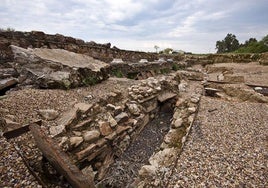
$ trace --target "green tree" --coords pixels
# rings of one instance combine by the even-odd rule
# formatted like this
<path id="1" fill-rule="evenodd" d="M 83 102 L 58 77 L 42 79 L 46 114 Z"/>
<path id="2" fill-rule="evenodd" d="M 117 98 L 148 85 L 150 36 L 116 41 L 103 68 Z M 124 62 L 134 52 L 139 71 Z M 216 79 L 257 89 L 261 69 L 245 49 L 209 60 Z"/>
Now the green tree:
<path id="1" fill-rule="evenodd" d="M 217 53 L 221 53 L 232 52 L 238 49 L 240 45 L 239 46 L 239 41 L 237 40 L 235 35 L 230 33 L 228 33 L 226 37 L 221 41 L 217 41 L 216 44 Z"/>
<path id="2" fill-rule="evenodd" d="M 250 38 L 249 40 L 246 40 L 244 44 L 242 44 L 240 48 L 235 51 L 237 53 L 259 53 L 268 52 L 268 35 L 266 35 L 262 40 L 258 41 L 254 38 Z"/>
<path id="3" fill-rule="evenodd" d="M 256 39 L 257 38 L 250 38 L 250 39 L 245 41 L 245 43 L 241 46 L 245 46 L 245 47 L 250 45 L 250 44 L 258 42 Z"/>
<path id="4" fill-rule="evenodd" d="M 264 38 L 261 40 L 264 44 L 264 45 L 268 47 L 268 35 L 264 36 L 266 37 L 262 37 Z"/>
<path id="5" fill-rule="evenodd" d="M 163 53 L 165 54 L 169 54 L 174 51 L 173 50 L 172 48 L 171 48 L 167 48 L 163 50 Z"/>

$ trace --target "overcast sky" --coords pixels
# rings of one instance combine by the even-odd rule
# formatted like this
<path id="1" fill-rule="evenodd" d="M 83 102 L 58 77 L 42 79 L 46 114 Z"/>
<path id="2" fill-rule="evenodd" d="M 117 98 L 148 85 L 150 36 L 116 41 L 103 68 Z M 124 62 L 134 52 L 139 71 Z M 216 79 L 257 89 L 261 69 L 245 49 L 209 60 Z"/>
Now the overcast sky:
<path id="1" fill-rule="evenodd" d="M 69 36 L 82 39 L 86 41 L 94 41 L 100 43 L 104 43 L 111 42 L 113 46 L 124 49 L 147 51 L 153 51 L 156 44 L 160 49 L 171 48 L 178 50 L 190 51 L 196 53 L 204 53 L 215 52 L 215 44 L 217 40 L 221 40 L 229 33 L 235 34 L 240 42 L 243 42 L 251 37 L 255 37 L 259 40 L 264 36 L 268 34 L 268 0 L 1 0 L 0 7 L 0 27 L 5 28 L 10 27 L 16 30 L 26 31 L 39 30 L 49 34 L 54 34 L 58 33 Z"/>

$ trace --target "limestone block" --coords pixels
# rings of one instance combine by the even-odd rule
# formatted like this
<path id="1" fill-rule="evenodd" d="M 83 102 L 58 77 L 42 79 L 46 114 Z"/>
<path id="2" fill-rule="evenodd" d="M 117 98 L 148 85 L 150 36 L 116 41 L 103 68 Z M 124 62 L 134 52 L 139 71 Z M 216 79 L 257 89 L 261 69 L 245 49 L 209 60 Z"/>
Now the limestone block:
<path id="1" fill-rule="evenodd" d="M 183 119 L 181 118 L 177 118 L 179 119 L 176 119 L 173 125 L 174 125 L 174 128 L 178 128 L 182 126 L 183 122 Z"/>
<path id="2" fill-rule="evenodd" d="M 187 109 L 190 114 L 191 112 L 191 114 L 196 112 L 196 108 L 194 107 L 190 107 Z"/>
<path id="3" fill-rule="evenodd" d="M 158 101 L 163 102 L 172 98 L 176 97 L 176 94 L 172 92 L 165 92 L 158 95 Z"/>
<path id="4" fill-rule="evenodd" d="M 97 140 L 100 136 L 100 132 L 96 130 L 91 130 L 93 131 L 88 131 L 83 134 L 83 137 L 86 142 L 91 142 Z"/>
<path id="5" fill-rule="evenodd" d="M 70 146 L 72 147 L 76 147 L 80 145 L 83 141 L 83 137 L 79 137 L 75 136 L 76 137 L 71 137 L 70 140 Z"/>
<path id="6" fill-rule="evenodd" d="M 129 103 L 127 104 L 126 104 L 131 114 L 135 115 L 139 115 L 140 114 L 140 110 L 137 104 L 133 103 Z"/>

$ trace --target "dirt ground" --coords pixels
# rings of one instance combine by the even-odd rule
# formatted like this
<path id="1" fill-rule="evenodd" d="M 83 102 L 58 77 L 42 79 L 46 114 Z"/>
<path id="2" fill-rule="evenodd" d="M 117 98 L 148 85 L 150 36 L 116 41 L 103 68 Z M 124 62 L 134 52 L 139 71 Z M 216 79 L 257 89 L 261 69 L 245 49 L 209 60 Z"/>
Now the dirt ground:
<path id="1" fill-rule="evenodd" d="M 211 66 L 216 67 L 225 67 L 231 69 L 233 69 L 234 74 L 244 76 L 245 80 L 245 83 L 251 84 L 268 86 L 268 66 L 263 66 L 261 65 L 257 62 L 253 62 L 249 63 L 224 63 L 214 64 Z M 211 73 L 213 74 L 209 74 L 209 78 L 213 79 L 211 80 L 216 80 L 216 76 L 220 73 Z"/>

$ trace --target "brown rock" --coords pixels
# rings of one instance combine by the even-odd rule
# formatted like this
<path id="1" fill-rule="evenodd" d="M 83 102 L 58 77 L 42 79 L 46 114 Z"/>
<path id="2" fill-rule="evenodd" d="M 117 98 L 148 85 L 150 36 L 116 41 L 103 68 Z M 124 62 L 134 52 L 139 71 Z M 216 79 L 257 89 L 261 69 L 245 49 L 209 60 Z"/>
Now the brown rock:
<path id="1" fill-rule="evenodd" d="M 129 126 L 118 126 L 116 130 L 116 132 L 118 135 L 125 131 L 129 130 L 130 129 L 132 128 Z"/>
<path id="2" fill-rule="evenodd" d="M 11 87 L 17 84 L 18 83 L 16 79 L 14 78 L 5 78 L 7 79 L 0 80 L 0 91 L 6 88 Z"/>
<path id="3" fill-rule="evenodd" d="M 112 133 L 113 131 L 110 126 L 109 122 L 99 122 L 99 127 L 101 135 L 106 136 Z"/>
<path id="4" fill-rule="evenodd" d="M 79 161 L 80 160 L 84 158 L 93 153 L 95 148 L 96 148 L 96 144 L 92 144 L 88 146 L 88 147 L 81 151 L 77 153 L 76 154 L 76 155 Z"/>
<path id="5" fill-rule="evenodd" d="M 93 105 L 92 104 L 84 103 L 78 103 L 74 105 L 75 108 L 79 108 L 77 109 L 84 114 L 88 113 L 92 107 Z"/>
<path id="6" fill-rule="evenodd" d="M 77 129 L 83 127 L 90 126 L 90 124 L 92 121 L 92 119 L 89 119 L 85 120 L 72 127 L 73 129 Z"/>

